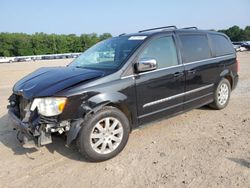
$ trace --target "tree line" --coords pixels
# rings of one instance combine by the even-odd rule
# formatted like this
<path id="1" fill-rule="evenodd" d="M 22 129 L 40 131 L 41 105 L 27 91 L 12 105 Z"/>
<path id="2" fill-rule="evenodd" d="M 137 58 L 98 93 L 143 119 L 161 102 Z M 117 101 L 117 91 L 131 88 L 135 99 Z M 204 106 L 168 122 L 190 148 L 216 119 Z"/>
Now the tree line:
<path id="1" fill-rule="evenodd" d="M 227 29 L 221 30 L 217 30 L 220 32 L 224 33 L 230 37 L 231 41 L 235 42 L 240 41 L 250 41 L 250 26 L 246 26 L 245 29 L 242 29 L 238 26 L 234 26 L 232 27 L 231 27 Z"/>
<path id="2" fill-rule="evenodd" d="M 16 56 L 40 55 L 47 54 L 69 53 L 78 52 L 82 52 L 98 42 L 108 38 L 112 37 L 110 33 L 105 33 L 101 35 L 94 34 L 83 34 L 79 36 L 74 34 L 64 35 L 53 34 L 37 33 L 31 35 L 23 33 L 0 33 L 0 57 L 3 56 L 7 57 Z"/>
<path id="3" fill-rule="evenodd" d="M 109 33 L 105 33 L 101 35 L 94 34 L 83 34 L 79 36 L 74 34 L 64 35 L 53 34 L 37 33 L 33 34 L 17 33 L 0 33 L 0 57 L 3 56 L 7 57 L 16 56 L 40 55 L 45 54 L 71 53 L 76 52 L 83 52 L 91 46 L 98 42 L 111 37 L 113 36 Z M 230 37 L 232 41 L 250 41 L 250 26 L 245 27 L 245 29 L 241 29 L 239 26 L 234 26 L 224 30 L 217 30 L 226 34 Z"/>

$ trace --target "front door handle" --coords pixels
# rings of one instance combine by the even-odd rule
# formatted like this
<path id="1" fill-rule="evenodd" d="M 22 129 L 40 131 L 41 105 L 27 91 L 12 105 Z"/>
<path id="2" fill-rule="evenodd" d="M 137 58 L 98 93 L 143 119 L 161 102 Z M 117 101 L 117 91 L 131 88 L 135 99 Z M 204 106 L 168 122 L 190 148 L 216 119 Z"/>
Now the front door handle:
<path id="1" fill-rule="evenodd" d="M 182 72 L 176 72 L 175 74 L 174 72 L 174 77 L 180 77 L 184 75 L 184 73 Z"/>

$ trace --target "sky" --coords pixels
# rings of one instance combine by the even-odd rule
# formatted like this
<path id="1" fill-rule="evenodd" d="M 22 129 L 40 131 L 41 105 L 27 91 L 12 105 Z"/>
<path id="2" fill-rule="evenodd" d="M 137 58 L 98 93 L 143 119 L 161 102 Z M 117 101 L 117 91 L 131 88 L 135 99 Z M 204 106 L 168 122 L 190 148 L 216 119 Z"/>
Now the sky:
<path id="1" fill-rule="evenodd" d="M 237 24 L 242 28 L 250 24 L 250 0 L 136 0 L 107 0 L 103 1 L 99 0 L 42 0 L 38 1 L 34 0 L 0 0 L 0 32 L 22 32 L 31 34 L 36 32 L 40 32 L 62 34 L 75 34 L 79 35 L 85 33 L 94 33 L 101 34 L 107 32 L 116 35 L 123 33 L 130 33 L 149 28 L 171 25 L 175 25 L 180 28 L 181 27 L 196 26 L 201 29 L 225 29 Z"/>

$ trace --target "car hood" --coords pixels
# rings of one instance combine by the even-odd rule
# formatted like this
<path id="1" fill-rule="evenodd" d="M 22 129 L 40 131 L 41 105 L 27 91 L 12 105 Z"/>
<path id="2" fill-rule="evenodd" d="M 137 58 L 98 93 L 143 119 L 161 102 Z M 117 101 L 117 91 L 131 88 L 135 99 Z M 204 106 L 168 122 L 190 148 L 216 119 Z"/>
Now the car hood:
<path id="1" fill-rule="evenodd" d="M 95 79 L 99 77 L 104 76 L 105 72 L 91 69 L 76 68 L 70 67 L 52 67 L 48 68 L 41 68 L 30 74 L 25 77 L 16 83 L 12 91 L 16 94 L 23 95 L 25 98 L 30 99 L 37 97 L 41 97 L 52 96 L 58 92 L 75 85 Z"/>

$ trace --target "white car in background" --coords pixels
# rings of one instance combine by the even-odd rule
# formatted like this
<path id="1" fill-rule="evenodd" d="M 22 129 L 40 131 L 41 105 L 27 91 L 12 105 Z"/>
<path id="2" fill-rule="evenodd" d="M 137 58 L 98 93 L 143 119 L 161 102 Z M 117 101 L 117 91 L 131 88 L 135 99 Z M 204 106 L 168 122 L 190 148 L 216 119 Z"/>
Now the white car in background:
<path id="1" fill-rule="evenodd" d="M 0 63 L 10 63 L 14 62 L 15 58 L 13 57 L 0 57 Z"/>
<path id="2" fill-rule="evenodd" d="M 241 45 L 245 44 L 242 42 L 232 42 L 235 50 L 236 52 L 240 52 L 247 51 L 247 48 Z"/>

